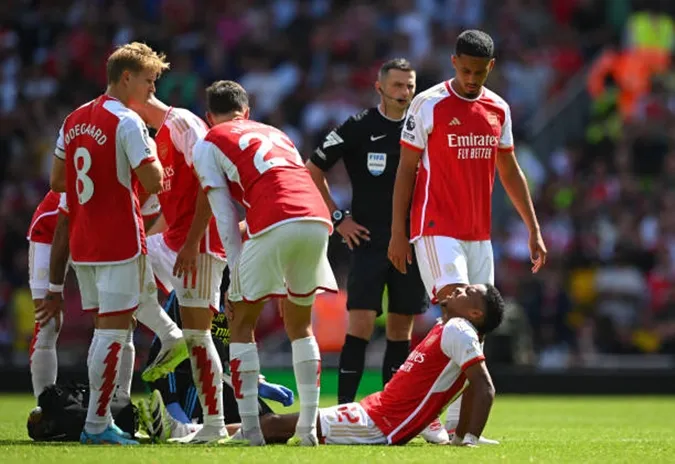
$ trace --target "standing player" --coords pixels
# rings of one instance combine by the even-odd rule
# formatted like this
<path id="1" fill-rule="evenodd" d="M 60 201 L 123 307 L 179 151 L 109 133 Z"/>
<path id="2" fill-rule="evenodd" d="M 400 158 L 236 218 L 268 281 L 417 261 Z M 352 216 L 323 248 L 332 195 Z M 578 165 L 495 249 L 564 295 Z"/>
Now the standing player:
<path id="1" fill-rule="evenodd" d="M 155 138 L 158 155 L 163 167 L 164 175 L 163 187 L 158 196 L 166 230 L 148 237 L 148 254 L 155 276 L 167 294 L 175 289 L 180 308 L 183 333 L 188 346 L 193 378 L 202 408 L 204 426 L 194 438 L 193 443 L 207 443 L 228 437 L 224 422 L 222 396 L 223 368 L 211 335 L 212 316 L 220 311 L 220 285 L 226 264 L 224 250 L 206 197 L 192 168 L 192 154 L 195 143 L 206 135 L 207 126 L 201 119 L 186 109 L 169 107 L 153 95 L 148 102 L 131 106 L 149 125 L 157 130 Z M 168 372 L 150 370 L 142 378 L 151 383 Z"/>
<path id="2" fill-rule="evenodd" d="M 380 69 L 375 87 L 380 95 L 380 104 L 349 118 L 340 126 L 329 133 L 307 162 L 307 166 L 328 207 L 332 213 L 333 225 L 353 252 L 349 274 L 347 308 L 350 314 L 346 338 L 339 361 L 338 386 L 338 404 L 354 402 L 364 369 L 366 349 L 374 329 L 375 320 L 382 312 L 382 296 L 386 284 L 389 304 L 386 327 L 387 344 L 382 366 L 382 380 L 385 385 L 407 357 L 409 352 L 414 316 L 423 312 L 426 307 L 425 291 L 416 265 L 412 265 L 407 274 L 400 273 L 387 259 L 387 250 L 391 229 L 391 201 L 400 150 L 399 140 L 406 111 L 415 92 L 415 73 L 407 59 L 388 60 Z M 331 197 L 325 174 L 342 157 L 353 188 L 352 212 L 338 209 Z"/>
<path id="3" fill-rule="evenodd" d="M 525 178 L 515 157 L 509 106 L 501 97 L 483 86 L 494 65 L 494 45 L 490 36 L 481 31 L 469 30 L 459 35 L 452 60 L 457 77 L 432 87 L 413 99 L 401 137 L 401 155 L 394 189 L 392 235 L 388 251 L 390 260 L 403 273 L 412 262 L 412 250 L 406 230 L 406 220 L 412 197 L 410 242 L 414 244 L 421 275 L 428 293 L 434 299 L 443 300 L 461 285 L 494 282 L 494 265 L 490 239 L 491 217 L 491 198 L 496 168 L 507 193 L 530 232 L 529 246 L 533 265 L 532 272 L 537 272 L 546 261 L 546 250 Z M 453 430 L 459 419 L 459 402 L 449 408 L 446 428 Z M 465 394 L 473 394 L 470 387 Z"/>
<path id="4" fill-rule="evenodd" d="M 67 116 L 59 133 L 52 172 L 53 190 L 65 185 L 66 200 L 69 217 L 69 245 L 80 288 L 83 310 L 96 311 L 98 319 L 88 358 L 90 394 L 86 421 L 81 437 L 81 443 L 102 444 L 138 444 L 123 436 L 114 426 L 110 410 L 110 400 L 118 379 L 122 347 L 127 341 L 134 311 L 138 306 L 142 293 L 154 290 L 151 270 L 146 264 L 145 236 L 137 191 L 138 181 L 148 193 L 158 193 L 162 185 L 162 171 L 154 145 L 141 118 L 126 106 L 132 101 L 146 101 L 155 90 L 154 82 L 168 66 L 163 57 L 144 44 L 132 43 L 118 48 L 107 60 L 108 87 L 105 94 L 82 106 Z"/>
<path id="5" fill-rule="evenodd" d="M 503 319 L 504 303 L 498 289 L 489 285 L 465 285 L 458 287 L 441 304 L 443 314 L 442 319 L 419 344 L 382 391 L 368 396 L 359 402 L 320 409 L 319 423 L 321 435 L 326 444 L 345 445 L 403 445 L 415 437 L 439 415 L 446 404 L 461 394 L 468 382 L 475 394 L 463 413 L 462 421 L 451 443 L 456 445 L 475 446 L 488 419 L 495 391 L 485 363 L 479 337 L 497 328 Z M 265 438 L 270 442 L 283 442 L 291 435 L 298 419 L 297 415 L 272 415 L 265 416 L 262 422 Z"/>
<path id="6" fill-rule="evenodd" d="M 265 301 L 273 297 L 284 297 L 283 314 L 286 331 L 292 343 L 294 371 L 300 399 L 300 417 L 297 424 L 296 441 L 303 445 L 317 445 L 316 426 L 320 385 L 320 352 L 311 330 L 311 309 L 317 290 L 337 291 L 337 286 L 326 255 L 328 240 L 332 227 L 328 210 L 293 144 L 285 134 L 276 128 L 248 120 L 249 108 L 247 92 L 238 84 L 231 81 L 218 81 L 207 89 L 207 116 L 212 127 L 203 141 L 197 143 L 194 153 L 194 165 L 214 213 L 231 268 L 231 282 L 228 293 L 234 314 L 231 321 L 230 370 L 243 426 L 243 436 L 253 445 L 264 445 L 258 414 L 258 379 L 260 368 L 257 348 L 254 339 L 254 330 Z M 246 208 L 247 239 L 242 247 L 237 212 L 232 197 Z"/>

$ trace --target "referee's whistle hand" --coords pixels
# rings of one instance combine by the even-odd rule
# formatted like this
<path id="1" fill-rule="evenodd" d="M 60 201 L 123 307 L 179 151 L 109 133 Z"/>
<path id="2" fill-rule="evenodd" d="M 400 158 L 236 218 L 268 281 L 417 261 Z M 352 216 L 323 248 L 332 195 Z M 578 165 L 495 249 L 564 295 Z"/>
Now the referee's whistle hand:
<path id="1" fill-rule="evenodd" d="M 412 264 L 412 249 L 407 236 L 403 235 L 396 235 L 392 234 L 389 244 L 388 251 L 388 257 L 396 269 L 402 274 L 407 274 L 407 265 Z"/>
<path id="2" fill-rule="evenodd" d="M 361 244 L 361 240 L 370 241 L 370 234 L 369 230 L 355 221 L 350 217 L 346 217 L 336 228 L 337 232 L 342 236 L 343 242 L 347 244 L 348 248 L 352 250 Z"/>

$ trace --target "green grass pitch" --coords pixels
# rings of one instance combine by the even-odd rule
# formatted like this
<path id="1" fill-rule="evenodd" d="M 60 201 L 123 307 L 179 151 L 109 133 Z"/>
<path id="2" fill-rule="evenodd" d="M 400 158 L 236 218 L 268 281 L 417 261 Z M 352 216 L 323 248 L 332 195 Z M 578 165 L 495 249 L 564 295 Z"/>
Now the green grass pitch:
<path id="1" fill-rule="evenodd" d="M 76 444 L 35 444 L 28 439 L 25 426 L 28 411 L 33 407 L 33 398 L 27 395 L 0 395 L 0 462 L 4 464 L 17 463 L 60 463 L 77 464 L 84 463 L 183 464 L 203 462 L 234 463 L 388 463 L 412 462 L 425 463 L 441 462 L 514 463 L 638 463 L 645 464 L 675 462 L 675 397 L 555 397 L 498 395 L 485 435 L 502 441 L 501 446 L 470 449 L 428 445 L 416 441 L 404 447 L 324 446 L 314 449 L 273 446 L 258 449 L 239 447 L 206 447 L 179 445 L 144 445 L 136 447 L 87 446 Z M 330 405 L 333 398 L 323 398 L 322 405 Z"/>

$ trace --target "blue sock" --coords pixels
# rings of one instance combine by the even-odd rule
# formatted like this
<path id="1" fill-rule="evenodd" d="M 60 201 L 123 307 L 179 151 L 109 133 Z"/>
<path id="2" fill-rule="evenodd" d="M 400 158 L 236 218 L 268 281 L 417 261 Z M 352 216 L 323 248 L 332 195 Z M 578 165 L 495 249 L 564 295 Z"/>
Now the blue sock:
<path id="1" fill-rule="evenodd" d="M 182 408 L 178 402 L 172 402 L 165 406 L 167 410 L 171 415 L 172 417 L 178 421 L 183 423 L 190 424 L 191 422 Z"/>

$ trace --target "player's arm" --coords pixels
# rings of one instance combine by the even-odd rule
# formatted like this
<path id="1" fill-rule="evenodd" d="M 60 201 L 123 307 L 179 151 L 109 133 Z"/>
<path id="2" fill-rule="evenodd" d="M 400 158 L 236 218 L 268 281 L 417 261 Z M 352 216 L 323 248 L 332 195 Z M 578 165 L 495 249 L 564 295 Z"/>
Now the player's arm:
<path id="1" fill-rule="evenodd" d="M 331 213 L 339 208 L 338 207 L 332 198 L 327 180 L 324 171 L 315 164 L 311 158 L 306 163 L 306 165 L 314 182 L 321 194 Z"/>
<path id="2" fill-rule="evenodd" d="M 211 209 L 215 215 L 218 231 L 225 250 L 230 268 L 236 263 L 241 252 L 242 246 L 242 237 L 238 212 L 228 186 L 209 189 L 206 194 Z"/>
<path id="3" fill-rule="evenodd" d="M 50 174 L 50 189 L 59 193 L 65 192 L 66 187 L 65 172 L 65 149 L 63 131 L 63 126 L 59 129 L 59 133 L 55 148 L 52 166 Z"/>
<path id="4" fill-rule="evenodd" d="M 401 152 L 395 180 L 393 196 L 391 237 L 387 256 L 398 271 L 405 274 L 407 270 L 407 264 L 412 264 L 412 253 L 406 229 L 406 224 L 419 162 L 426 145 L 428 136 L 423 114 L 423 101 L 417 97 L 412 102 L 401 136 Z"/>
<path id="5" fill-rule="evenodd" d="M 43 326 L 47 324 L 51 318 L 55 318 L 56 324 L 56 331 L 60 330 L 61 319 L 58 314 L 63 310 L 63 300 L 62 295 L 68 259 L 70 253 L 69 248 L 69 237 L 67 208 L 65 204 L 65 194 L 62 194 L 57 222 L 53 237 L 50 253 L 49 276 L 49 288 L 41 306 L 36 311 L 36 320 Z"/>
<path id="6" fill-rule="evenodd" d="M 530 233 L 529 247 L 533 266 L 532 271 L 536 272 L 545 264 L 547 252 L 541 233 L 526 178 L 517 161 L 513 145 L 510 111 L 507 107 L 506 118 L 502 128 L 502 134 L 496 163 L 496 167 L 502 184 L 507 194 L 520 216 L 527 226 Z"/>
<path id="7" fill-rule="evenodd" d="M 162 188 L 163 178 L 163 169 L 158 157 L 151 158 L 153 159 L 148 158 L 135 168 L 134 171 L 143 187 L 148 193 L 155 194 L 160 192 Z M 154 141 L 149 142 L 154 145 Z"/>
<path id="8" fill-rule="evenodd" d="M 185 242 L 183 246 L 177 255 L 173 271 L 174 275 L 181 277 L 185 272 L 197 273 L 197 260 L 201 240 L 204 236 L 210 220 L 212 216 L 211 208 L 209 204 L 209 200 L 203 190 L 198 189 L 194 216 L 187 235 Z M 239 225 L 237 220 L 237 231 L 239 231 Z"/>
<path id="9" fill-rule="evenodd" d="M 495 389 L 487 368 L 485 361 L 481 360 L 464 369 L 464 373 L 470 384 L 463 393 L 459 422 L 456 431 L 456 437 L 462 437 L 462 444 L 476 445 L 478 439 L 481 435 L 488 419 L 495 395 Z"/>
<path id="10" fill-rule="evenodd" d="M 218 231 L 227 256 L 230 269 L 235 264 L 241 252 L 242 242 L 241 226 L 237 209 L 226 180 L 226 173 L 220 161 L 226 157 L 214 144 L 205 140 L 199 140 L 193 150 L 193 167 L 206 194 L 211 211 L 216 220 Z"/>

